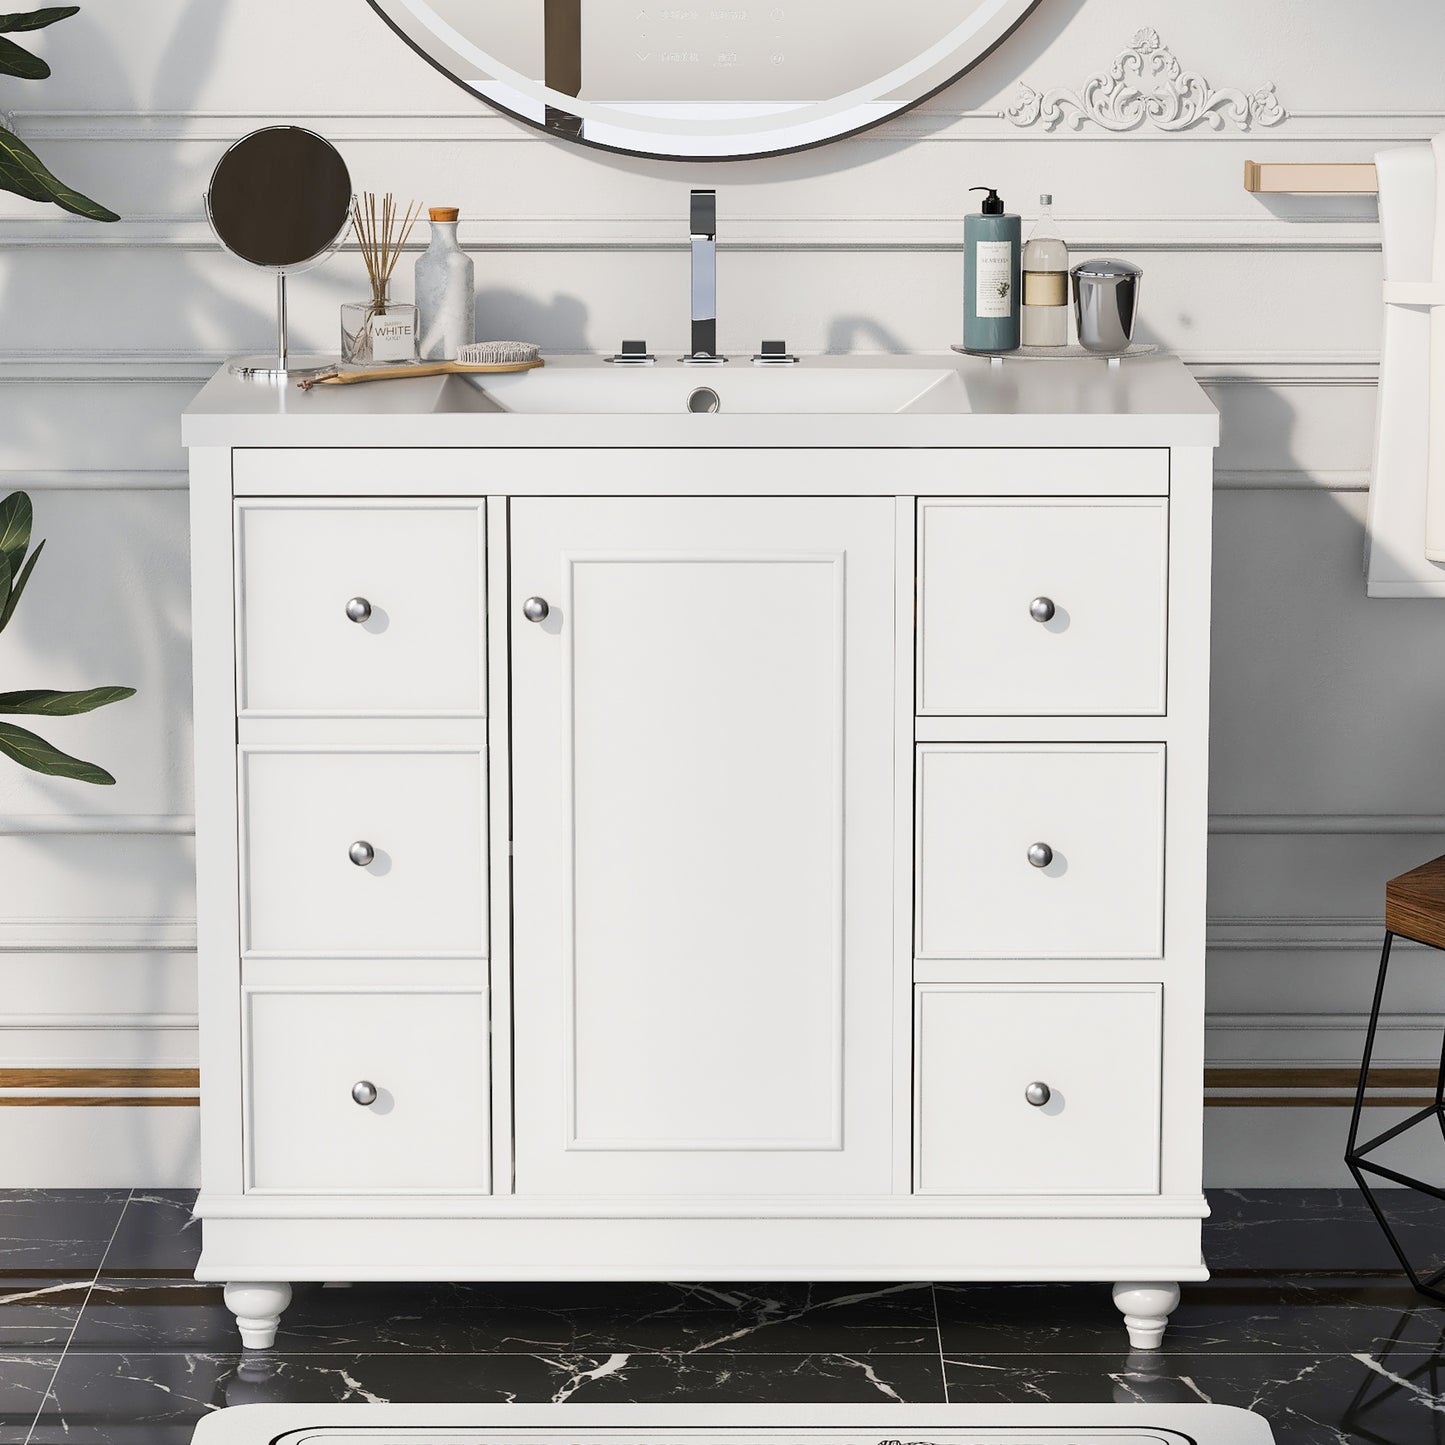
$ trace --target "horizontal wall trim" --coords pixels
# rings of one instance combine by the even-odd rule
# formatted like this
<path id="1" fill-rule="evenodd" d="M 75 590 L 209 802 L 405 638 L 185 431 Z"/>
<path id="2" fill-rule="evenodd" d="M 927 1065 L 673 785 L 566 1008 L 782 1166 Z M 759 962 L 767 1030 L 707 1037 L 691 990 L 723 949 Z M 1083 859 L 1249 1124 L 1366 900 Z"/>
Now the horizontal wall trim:
<path id="1" fill-rule="evenodd" d="M 56 917 L 52 918 L 0 917 L 0 952 L 173 951 L 194 951 L 196 947 L 196 922 L 194 917 L 170 916 L 151 918 L 118 918 Z"/>
<path id="2" fill-rule="evenodd" d="M 0 469 L 0 493 L 19 489 L 29 491 L 132 491 L 185 490 L 188 485 L 188 473 L 183 469 L 139 470 L 104 470 L 94 469 L 54 470 Z"/>
<path id="3" fill-rule="evenodd" d="M 1368 492 L 1371 480 L 1370 471 L 1363 469 L 1331 470 L 1261 469 L 1231 470 L 1215 469 L 1215 491 L 1245 491 L 1355 493 Z"/>
<path id="4" fill-rule="evenodd" d="M 25 109 L 12 112 L 18 133 L 27 140 L 131 142 L 135 141 L 229 143 L 246 132 L 268 124 L 305 124 L 337 143 L 470 141 L 543 143 L 546 136 L 479 103 L 460 102 L 462 109 L 441 111 L 293 112 L 282 114 L 234 111 L 126 111 Z M 982 138 L 1048 144 L 1162 143 L 1282 148 L 1330 139 L 1355 142 L 1427 140 L 1445 126 L 1445 111 L 1405 109 L 1295 110 L 1263 140 L 1256 133 L 1201 128 L 1182 135 L 1150 129 L 1121 133 L 1092 128 L 1046 132 L 1013 124 L 1002 107 L 958 108 L 944 102 L 914 109 L 876 128 L 833 143 L 841 147 L 890 145 L 905 141 L 976 141 Z"/>
<path id="5" fill-rule="evenodd" d="M 31 1032 L 38 1031 L 196 1031 L 199 1017 L 193 1013 L 172 1013 L 78 1012 L 74 1013 L 22 1013 L 0 1014 L 0 1032 L 9 1031 Z"/>
<path id="6" fill-rule="evenodd" d="M 1210 814 L 1209 831 L 1214 834 L 1231 835 L 1384 835 L 1389 834 L 1428 835 L 1445 834 L 1445 814 Z"/>
<path id="7" fill-rule="evenodd" d="M 198 1107 L 199 1100 L 194 1096 L 141 1095 L 135 1096 L 111 1095 L 70 1095 L 39 1094 L 35 1095 L 0 1095 L 0 1107 Z"/>
<path id="8" fill-rule="evenodd" d="M 199 1070 L 194 1068 L 13 1068 L 0 1068 L 0 1089 L 58 1089 L 84 1090 L 147 1089 L 194 1090 L 199 1087 Z"/>
<path id="9" fill-rule="evenodd" d="M 193 815 L 71 814 L 0 814 L 0 835 L 192 835 L 195 831 L 195 820 Z"/>
<path id="10" fill-rule="evenodd" d="M 1381 243 L 1379 225 L 1372 216 L 1327 214 L 1261 218 L 1205 216 L 1055 217 L 1076 251 L 1119 250 L 1142 252 L 1379 252 Z M 718 249 L 725 252 L 881 251 L 951 253 L 958 251 L 961 221 L 957 215 L 727 216 Z M 685 252 L 689 244 L 675 217 L 634 214 L 574 215 L 523 215 L 463 221 L 459 236 L 464 249 L 475 252 Z M 194 215 L 133 216 L 101 227 L 63 215 L 0 215 L 0 244 L 8 249 L 61 248 L 219 252 L 219 243 L 204 218 Z M 426 241 L 414 238 L 405 249 L 420 255 Z M 337 249 L 355 253 L 357 243 L 345 239 Z"/>

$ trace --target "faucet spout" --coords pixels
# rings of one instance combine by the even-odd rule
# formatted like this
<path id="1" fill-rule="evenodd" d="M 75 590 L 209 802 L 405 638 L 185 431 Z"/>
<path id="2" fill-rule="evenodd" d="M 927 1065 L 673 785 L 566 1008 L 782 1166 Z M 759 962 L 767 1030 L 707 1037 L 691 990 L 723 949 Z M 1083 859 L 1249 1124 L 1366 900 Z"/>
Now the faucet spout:
<path id="1" fill-rule="evenodd" d="M 691 345 L 688 360 L 703 362 L 725 360 L 717 354 L 716 253 L 716 190 L 693 189 L 690 197 L 691 274 Z"/>

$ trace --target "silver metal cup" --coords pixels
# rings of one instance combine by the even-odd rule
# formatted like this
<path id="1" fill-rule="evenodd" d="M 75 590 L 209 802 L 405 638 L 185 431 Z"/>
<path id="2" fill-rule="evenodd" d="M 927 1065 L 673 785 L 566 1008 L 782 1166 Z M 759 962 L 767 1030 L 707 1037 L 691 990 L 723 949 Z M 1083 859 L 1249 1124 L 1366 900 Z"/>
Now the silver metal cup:
<path id="1" fill-rule="evenodd" d="M 1126 351 L 1131 344 L 1136 320 L 1142 270 L 1130 262 L 1108 258 L 1082 262 L 1071 268 L 1074 308 L 1079 342 L 1087 350 L 1107 355 L 1115 355 Z"/>

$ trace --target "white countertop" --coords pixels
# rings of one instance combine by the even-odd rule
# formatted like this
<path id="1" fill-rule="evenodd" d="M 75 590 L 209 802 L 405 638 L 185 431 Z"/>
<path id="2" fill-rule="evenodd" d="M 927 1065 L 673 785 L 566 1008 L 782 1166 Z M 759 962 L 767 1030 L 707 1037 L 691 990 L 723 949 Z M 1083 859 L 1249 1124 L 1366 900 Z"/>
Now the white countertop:
<path id="1" fill-rule="evenodd" d="M 542 370 L 496 378 L 451 376 L 312 388 L 242 380 L 222 368 L 186 409 L 182 437 L 188 447 L 1004 447 L 1215 446 L 1219 429 L 1216 408 L 1177 357 L 1134 357 L 1111 369 L 1102 359 L 990 360 L 947 353 L 936 355 L 805 357 L 799 366 L 771 370 L 739 358 L 722 367 L 683 366 L 670 358 L 634 372 L 591 357 L 553 357 Z M 691 414 L 684 409 L 689 391 L 713 386 L 723 400 L 718 414 Z M 825 396 L 823 406 L 792 409 L 790 395 Z M 919 393 L 902 411 L 893 407 L 910 392 L 910 371 L 918 377 Z"/>

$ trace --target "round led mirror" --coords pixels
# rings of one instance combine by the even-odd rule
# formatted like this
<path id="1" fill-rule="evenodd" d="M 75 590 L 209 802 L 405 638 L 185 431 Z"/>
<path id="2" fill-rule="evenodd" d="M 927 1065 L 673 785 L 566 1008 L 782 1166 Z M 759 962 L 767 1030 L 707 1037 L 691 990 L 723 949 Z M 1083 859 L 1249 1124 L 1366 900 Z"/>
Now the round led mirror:
<path id="1" fill-rule="evenodd" d="M 863 130 L 919 103 L 964 73 L 1005 39 L 1039 0 L 781 0 L 697 4 L 646 0 L 509 0 L 502 4 L 460 0 L 368 0 L 398 35 L 445 74 L 493 105 L 550 133 L 603 148 L 654 157 L 732 159 L 800 149 Z"/>
<path id="2" fill-rule="evenodd" d="M 230 362 L 233 373 L 264 379 L 279 379 L 325 367 L 330 358 L 293 358 L 287 349 L 286 275 L 305 269 L 329 256 L 348 228 L 352 196 L 350 172 L 332 144 L 309 130 L 294 126 L 271 126 L 248 134 L 228 148 L 214 169 L 206 196 L 207 211 L 214 233 L 228 251 L 254 266 L 274 271 L 277 278 L 277 353 L 271 356 L 241 357 Z"/>

